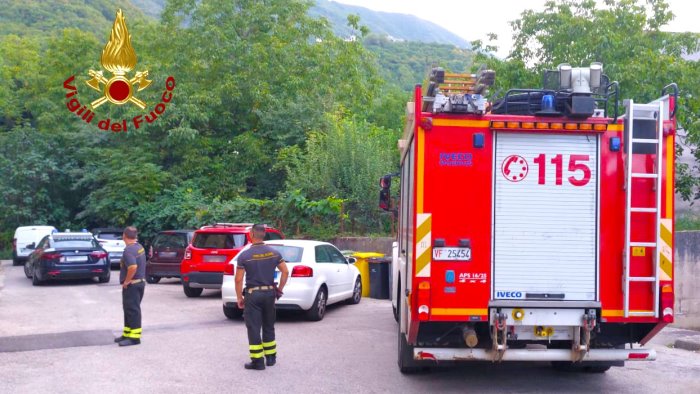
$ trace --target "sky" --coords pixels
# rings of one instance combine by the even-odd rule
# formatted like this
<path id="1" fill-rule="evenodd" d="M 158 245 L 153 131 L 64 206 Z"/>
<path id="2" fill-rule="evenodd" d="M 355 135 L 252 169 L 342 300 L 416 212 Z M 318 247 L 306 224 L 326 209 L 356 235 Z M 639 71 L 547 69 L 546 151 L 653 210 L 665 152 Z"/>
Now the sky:
<path id="1" fill-rule="evenodd" d="M 498 35 L 496 44 L 499 48 L 497 55 L 501 57 L 506 57 L 512 44 L 512 33 L 509 22 L 518 18 L 525 9 L 543 10 L 546 0 L 487 0 L 478 2 L 471 0 L 333 0 L 342 3 L 356 5 L 378 11 L 410 14 L 437 24 L 469 41 L 480 39 L 487 41 L 486 35 L 492 32 Z M 688 31 L 700 32 L 700 24 L 697 19 L 700 14 L 700 1 L 694 0 L 666 0 L 675 16 L 674 20 L 662 30 L 678 32 Z M 474 5 L 475 3 L 488 5 L 489 9 Z"/>

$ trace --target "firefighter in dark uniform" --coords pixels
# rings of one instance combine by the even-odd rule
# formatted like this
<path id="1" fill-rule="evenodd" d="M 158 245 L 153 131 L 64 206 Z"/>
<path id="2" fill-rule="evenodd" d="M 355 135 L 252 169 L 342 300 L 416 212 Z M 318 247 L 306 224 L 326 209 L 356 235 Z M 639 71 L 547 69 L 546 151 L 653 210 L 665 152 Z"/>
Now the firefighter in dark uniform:
<path id="1" fill-rule="evenodd" d="M 247 329 L 251 362 L 244 365 L 245 369 L 264 370 L 266 365 L 271 366 L 275 364 L 277 356 L 274 325 L 276 316 L 275 307 L 275 300 L 280 297 L 288 278 L 288 269 L 280 253 L 263 243 L 265 235 L 265 225 L 257 224 L 252 227 L 250 235 L 253 243 L 250 248 L 240 253 L 238 260 L 235 281 L 238 307 L 244 310 L 244 317 Z M 281 273 L 279 285 L 275 286 L 274 277 L 276 267 Z M 243 286 L 243 277 L 245 273 L 245 279 L 245 290 Z"/>
<path id="2" fill-rule="evenodd" d="M 119 346 L 128 346 L 140 344 L 142 330 L 141 311 L 140 305 L 144 294 L 145 286 L 145 278 L 146 258 L 144 248 L 137 241 L 137 229 L 131 226 L 125 228 L 123 235 L 123 239 L 126 244 L 120 264 L 120 283 L 122 286 L 122 298 L 124 317 L 124 327 L 122 336 L 115 339 Z"/>

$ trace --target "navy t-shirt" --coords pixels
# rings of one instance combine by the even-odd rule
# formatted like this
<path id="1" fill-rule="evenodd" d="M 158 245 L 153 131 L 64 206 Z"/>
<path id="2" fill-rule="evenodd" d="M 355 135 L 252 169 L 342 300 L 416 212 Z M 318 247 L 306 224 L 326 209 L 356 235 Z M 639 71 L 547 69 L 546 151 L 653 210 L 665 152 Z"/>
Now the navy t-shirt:
<path id="1" fill-rule="evenodd" d="M 276 268 L 283 260 L 281 254 L 274 249 L 262 243 L 254 244 L 247 250 L 240 253 L 238 257 L 237 268 L 243 268 L 246 273 L 246 287 L 269 286 L 274 284 L 274 273 Z"/>
<path id="2" fill-rule="evenodd" d="M 133 279 L 145 279 L 146 261 L 145 252 L 143 246 L 138 243 L 135 243 L 127 246 L 124 250 L 122 258 L 120 262 L 120 283 L 123 283 L 126 278 L 127 268 L 132 265 L 137 265 L 137 269 Z"/>

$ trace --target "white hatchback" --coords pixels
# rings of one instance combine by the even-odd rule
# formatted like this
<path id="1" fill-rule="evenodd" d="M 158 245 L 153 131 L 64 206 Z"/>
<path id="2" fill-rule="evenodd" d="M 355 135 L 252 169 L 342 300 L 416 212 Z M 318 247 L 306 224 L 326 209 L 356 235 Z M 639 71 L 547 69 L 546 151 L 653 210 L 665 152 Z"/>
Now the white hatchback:
<path id="1" fill-rule="evenodd" d="M 306 315 L 309 320 L 317 321 L 323 319 L 327 305 L 344 301 L 350 304 L 356 304 L 360 302 L 362 293 L 362 285 L 359 270 L 353 265 L 355 258 L 346 259 L 336 247 L 331 244 L 325 242 L 306 240 L 276 240 L 264 242 L 279 252 L 285 261 L 290 273 L 283 295 L 276 303 L 276 309 L 283 309 L 305 311 Z M 224 274 L 222 288 L 223 311 L 227 318 L 233 319 L 241 316 L 243 311 L 237 307 L 237 300 L 234 275 L 237 256 L 227 264 Z M 277 269 L 275 273 L 275 282 L 279 281 L 280 273 Z"/>

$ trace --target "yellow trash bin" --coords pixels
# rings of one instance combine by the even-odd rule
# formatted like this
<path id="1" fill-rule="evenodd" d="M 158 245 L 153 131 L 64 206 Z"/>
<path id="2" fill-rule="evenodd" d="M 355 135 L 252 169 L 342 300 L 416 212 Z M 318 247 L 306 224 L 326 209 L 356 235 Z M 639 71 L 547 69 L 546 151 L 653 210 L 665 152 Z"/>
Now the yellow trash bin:
<path id="1" fill-rule="evenodd" d="M 370 281 L 369 264 L 368 260 L 371 258 L 384 257 L 384 254 L 379 253 L 375 252 L 358 252 L 351 255 L 357 259 L 355 265 L 360 272 L 362 287 L 362 297 L 369 297 L 370 293 Z"/>

